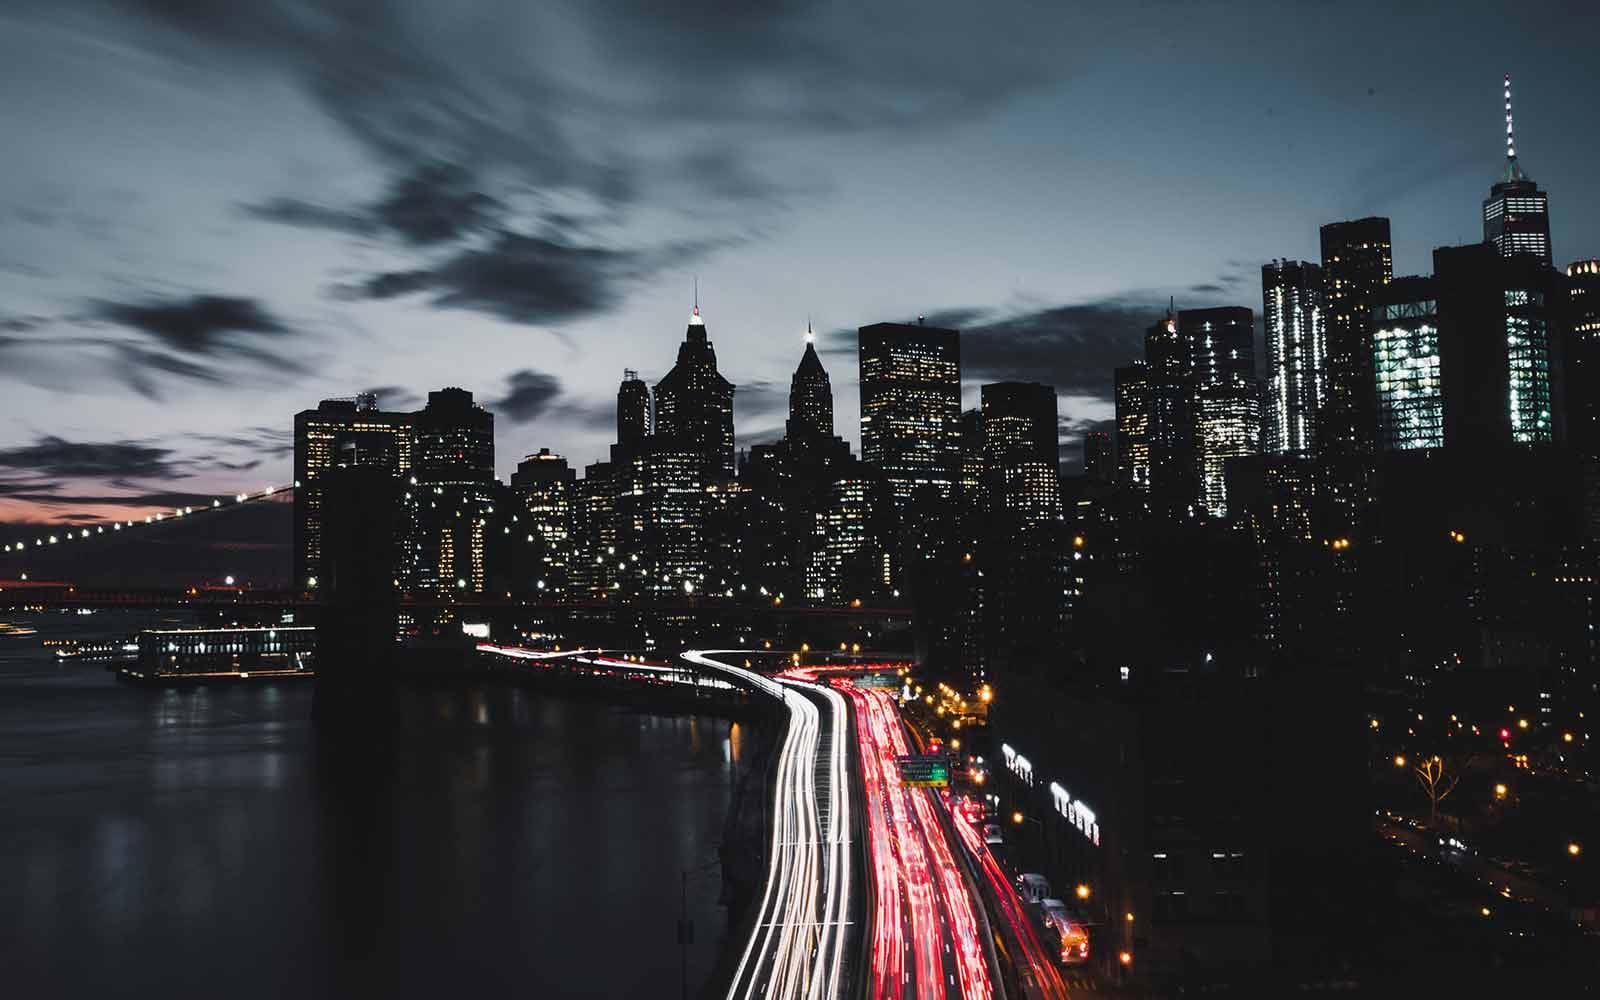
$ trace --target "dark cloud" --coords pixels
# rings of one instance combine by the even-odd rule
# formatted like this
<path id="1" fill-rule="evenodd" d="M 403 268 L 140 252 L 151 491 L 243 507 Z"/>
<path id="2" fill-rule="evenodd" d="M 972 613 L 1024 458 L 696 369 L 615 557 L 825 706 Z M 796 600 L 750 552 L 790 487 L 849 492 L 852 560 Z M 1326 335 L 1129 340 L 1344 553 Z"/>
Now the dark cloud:
<path id="1" fill-rule="evenodd" d="M 377 274 L 355 285 L 342 286 L 339 291 L 347 297 L 385 299 L 426 292 L 435 307 L 476 310 L 515 323 L 554 323 L 608 309 L 619 299 L 624 284 L 648 276 L 666 266 L 694 260 L 721 243 L 711 241 L 675 244 L 655 249 L 620 249 L 578 244 L 501 230 L 487 245 L 466 248 L 450 254 L 432 266 Z"/>
<path id="2" fill-rule="evenodd" d="M 276 223 L 306 228 L 325 229 L 360 236 L 376 235 L 378 228 L 374 221 L 361 211 L 340 209 L 288 196 L 280 196 L 256 203 L 247 203 L 240 206 L 240 211 L 250 217 Z"/>
<path id="3" fill-rule="evenodd" d="M 237 5 L 82 0 L 93 10 L 111 9 L 123 18 L 82 18 L 78 28 L 115 36 L 188 63 L 227 73 L 275 72 L 292 80 L 399 178 L 371 213 L 287 198 L 249 208 L 261 218 L 366 233 L 375 220 L 412 245 L 436 245 L 496 213 L 498 193 L 472 187 L 451 163 L 499 175 L 505 188 L 575 196 L 615 210 L 648 196 L 669 207 L 710 202 L 784 204 L 790 192 L 826 185 L 816 169 L 768 152 L 774 143 L 804 136 L 942 127 L 976 118 L 1017 95 L 1050 86 L 1067 72 L 1075 28 L 1071 15 L 896 1 L 864 7 L 799 1 L 743 5 L 716 0 L 666 5 L 644 0 L 528 4 L 515 0 L 492 0 L 444 27 L 433 5 L 407 0 L 328 3 L 293 0 Z M 962 59 L 949 59 L 952 38 L 961 38 Z"/>
<path id="4" fill-rule="evenodd" d="M 411 244 L 427 245 L 456 240 L 467 234 L 489 227 L 506 208 L 499 200 L 476 189 L 474 179 L 466 169 L 457 164 L 437 162 L 422 166 L 399 179 L 387 194 L 373 206 L 372 211 L 377 220 Z"/>
<path id="5" fill-rule="evenodd" d="M 787 412 L 789 385 L 788 381 L 758 379 L 754 380 L 740 380 L 737 384 L 735 399 L 736 415 L 741 419 L 753 415 L 762 415 Z"/>
<path id="6" fill-rule="evenodd" d="M 140 302 L 99 302 L 94 305 L 99 317 L 146 334 L 173 350 L 194 354 L 214 354 L 230 346 L 230 336 L 237 334 L 274 336 L 290 332 L 263 305 L 253 299 L 218 295 L 196 295 L 188 298 L 167 300 L 152 299 Z"/>
<path id="7" fill-rule="evenodd" d="M 11 333 L 22 333 L 29 332 L 37 328 L 45 322 L 44 317 L 32 316 L 0 316 L 0 331 Z"/>
<path id="8" fill-rule="evenodd" d="M 400 386 L 387 385 L 365 389 L 363 393 L 372 395 L 377 398 L 380 410 L 405 410 L 419 408 L 422 404 L 422 398 L 410 389 Z"/>
<path id="9" fill-rule="evenodd" d="M 237 432 L 222 434 L 192 434 L 190 440 L 227 448 L 239 449 L 251 454 L 278 457 L 289 455 L 293 450 L 292 432 L 282 428 L 266 426 L 256 426 Z"/>
<path id="10" fill-rule="evenodd" d="M 1166 302 L 1113 299 L 1054 307 L 970 326 L 962 330 L 962 365 L 964 378 L 973 383 L 1017 379 L 1053 384 L 1060 393 L 1110 397 L 1113 369 L 1142 356 L 1144 330 L 1165 312 Z"/>
<path id="11" fill-rule="evenodd" d="M 150 399 L 159 400 L 164 398 L 158 375 L 170 375 L 193 381 L 220 383 L 224 380 L 215 368 L 163 351 L 155 350 L 132 344 L 116 342 L 107 344 L 116 354 L 119 361 L 112 369 L 113 374 L 119 377 L 137 393 Z"/>
<path id="12" fill-rule="evenodd" d="M 52 478 L 121 478 L 134 479 L 182 476 L 187 474 L 179 469 L 172 450 L 133 440 L 102 442 L 72 442 L 53 435 L 38 437 L 33 444 L 0 450 L 0 467 L 31 475 Z"/>
<path id="13" fill-rule="evenodd" d="M 1165 313 L 1167 300 L 1144 294 L 1057 306 L 993 318 L 995 312 L 979 308 L 958 308 L 927 315 L 926 324 L 960 329 L 963 379 L 970 385 L 1011 379 L 1051 383 L 1060 393 L 1110 397 L 1112 369 L 1142 357 L 1144 329 Z M 833 330 L 822 338 L 828 353 L 843 355 L 857 352 L 857 330 Z"/>
<path id="14" fill-rule="evenodd" d="M 927 325 L 964 331 L 972 323 L 992 314 L 992 310 L 974 307 L 963 307 L 950 309 L 914 316 L 890 318 L 886 322 L 914 323 L 921 322 Z M 834 329 L 818 335 L 817 346 L 819 353 L 838 355 L 856 355 L 858 351 L 858 328 Z"/>
<path id="15" fill-rule="evenodd" d="M 507 379 L 509 387 L 506 395 L 490 403 L 487 408 L 498 414 L 503 414 L 515 423 L 528 423 L 546 412 L 561 394 L 561 384 L 559 378 L 546 373 L 524 369 L 512 373 Z"/>
<path id="16" fill-rule="evenodd" d="M 113 494 L 62 493 L 58 487 L 16 482 L 0 482 L 0 495 L 19 500 L 59 506 L 122 506 L 133 508 L 163 507 L 175 509 L 181 507 L 205 508 L 210 506 L 216 495 L 171 491 Z"/>
<path id="17" fill-rule="evenodd" d="M 384 195 L 371 203 L 355 208 L 340 208 L 285 195 L 239 207 L 251 218 L 306 228 L 323 229 L 366 238 L 389 233 L 406 245 L 423 247 L 455 241 L 492 227 L 506 211 L 505 203 L 481 190 L 471 172 L 460 164 L 440 161 L 419 165 L 395 178 Z"/>

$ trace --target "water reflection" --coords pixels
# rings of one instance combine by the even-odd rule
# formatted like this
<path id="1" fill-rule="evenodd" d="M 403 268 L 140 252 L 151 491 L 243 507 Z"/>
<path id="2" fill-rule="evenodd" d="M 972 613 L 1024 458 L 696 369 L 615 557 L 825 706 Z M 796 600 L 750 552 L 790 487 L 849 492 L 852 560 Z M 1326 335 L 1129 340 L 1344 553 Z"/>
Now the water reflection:
<path id="1" fill-rule="evenodd" d="M 54 662 L 32 639 L 0 645 L 0 832 L 8 875 L 0 880 L 0 961 L 10 995 L 430 996 L 473 990 L 565 997 L 658 996 L 660 983 L 676 983 L 679 871 L 714 861 L 742 735 L 725 721 L 657 716 L 593 702 L 563 702 L 500 687 L 404 692 L 383 708 L 392 725 L 383 739 L 319 740 L 309 722 L 310 685 L 150 690 L 119 685 L 97 665 Z M 694 981 L 708 973 L 722 941 L 715 868 L 690 882 L 690 909 L 697 931 L 689 970 Z"/>

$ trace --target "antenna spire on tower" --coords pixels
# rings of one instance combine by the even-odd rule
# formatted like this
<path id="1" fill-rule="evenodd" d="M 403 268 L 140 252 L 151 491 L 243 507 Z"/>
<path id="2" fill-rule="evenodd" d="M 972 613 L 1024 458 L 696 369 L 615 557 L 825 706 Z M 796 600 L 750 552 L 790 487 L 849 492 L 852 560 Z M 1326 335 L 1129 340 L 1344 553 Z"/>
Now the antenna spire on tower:
<path id="1" fill-rule="evenodd" d="M 1511 77 L 1509 73 L 1504 76 L 1504 102 L 1506 134 L 1506 155 L 1508 160 L 1516 160 L 1514 137 L 1512 102 Z"/>
<path id="2" fill-rule="evenodd" d="M 805 339 L 808 344 L 814 342 L 814 336 L 812 328 L 812 321 L 808 314 L 806 335 Z"/>

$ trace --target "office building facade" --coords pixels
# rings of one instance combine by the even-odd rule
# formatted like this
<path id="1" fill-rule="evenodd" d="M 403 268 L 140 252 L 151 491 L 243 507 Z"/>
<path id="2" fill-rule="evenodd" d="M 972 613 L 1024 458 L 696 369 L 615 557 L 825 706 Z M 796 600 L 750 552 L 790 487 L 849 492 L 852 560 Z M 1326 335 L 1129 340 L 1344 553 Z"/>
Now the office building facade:
<path id="1" fill-rule="evenodd" d="M 1151 450 L 1150 439 L 1150 370 L 1143 362 L 1136 363 L 1114 369 L 1114 403 L 1116 430 L 1116 479 L 1121 486 L 1140 490 L 1149 490 Z"/>
<path id="2" fill-rule="evenodd" d="M 1378 295 L 1372 308 L 1373 354 L 1378 421 L 1377 445 L 1384 452 L 1436 448 L 1444 446 L 1444 402 L 1442 392 L 1437 293 L 1431 278 L 1409 277 L 1394 280 Z"/>
<path id="3" fill-rule="evenodd" d="M 1565 366 L 1568 436 L 1574 447 L 1586 458 L 1600 458 L 1600 260 L 1591 259 L 1572 263 L 1567 269 L 1568 287 L 1568 335 Z"/>
<path id="4" fill-rule="evenodd" d="M 959 331 L 918 324 L 878 323 L 858 329 L 862 460 L 886 477 L 898 508 L 906 508 L 920 488 L 929 488 L 945 502 L 955 499 L 961 467 L 961 388 Z"/>
<path id="5" fill-rule="evenodd" d="M 1265 451 L 1275 454 L 1311 454 L 1314 450 L 1316 418 L 1326 396 L 1327 347 L 1323 305 L 1323 278 L 1320 266 L 1306 262 L 1281 260 L 1262 266 L 1263 310 L 1267 372 L 1267 406 L 1265 416 Z"/>
<path id="6" fill-rule="evenodd" d="M 294 478 L 297 485 L 294 504 L 293 573 L 294 586 L 299 589 L 316 589 L 323 550 L 322 514 L 323 494 L 317 480 L 328 469 L 343 465 L 378 466 L 399 477 L 411 474 L 415 439 L 412 414 L 380 411 L 375 396 L 364 394 L 354 398 L 323 400 L 317 408 L 297 413 L 294 420 Z"/>

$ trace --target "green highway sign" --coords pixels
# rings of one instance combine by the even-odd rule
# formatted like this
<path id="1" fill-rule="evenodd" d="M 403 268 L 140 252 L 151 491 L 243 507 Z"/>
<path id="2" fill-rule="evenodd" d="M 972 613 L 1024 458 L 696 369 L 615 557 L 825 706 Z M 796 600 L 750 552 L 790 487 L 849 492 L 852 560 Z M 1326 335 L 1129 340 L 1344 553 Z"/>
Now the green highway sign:
<path id="1" fill-rule="evenodd" d="M 899 756 L 896 760 L 902 785 L 912 787 L 941 787 L 949 785 L 949 757 L 943 754 L 928 754 L 923 755 Z"/>

